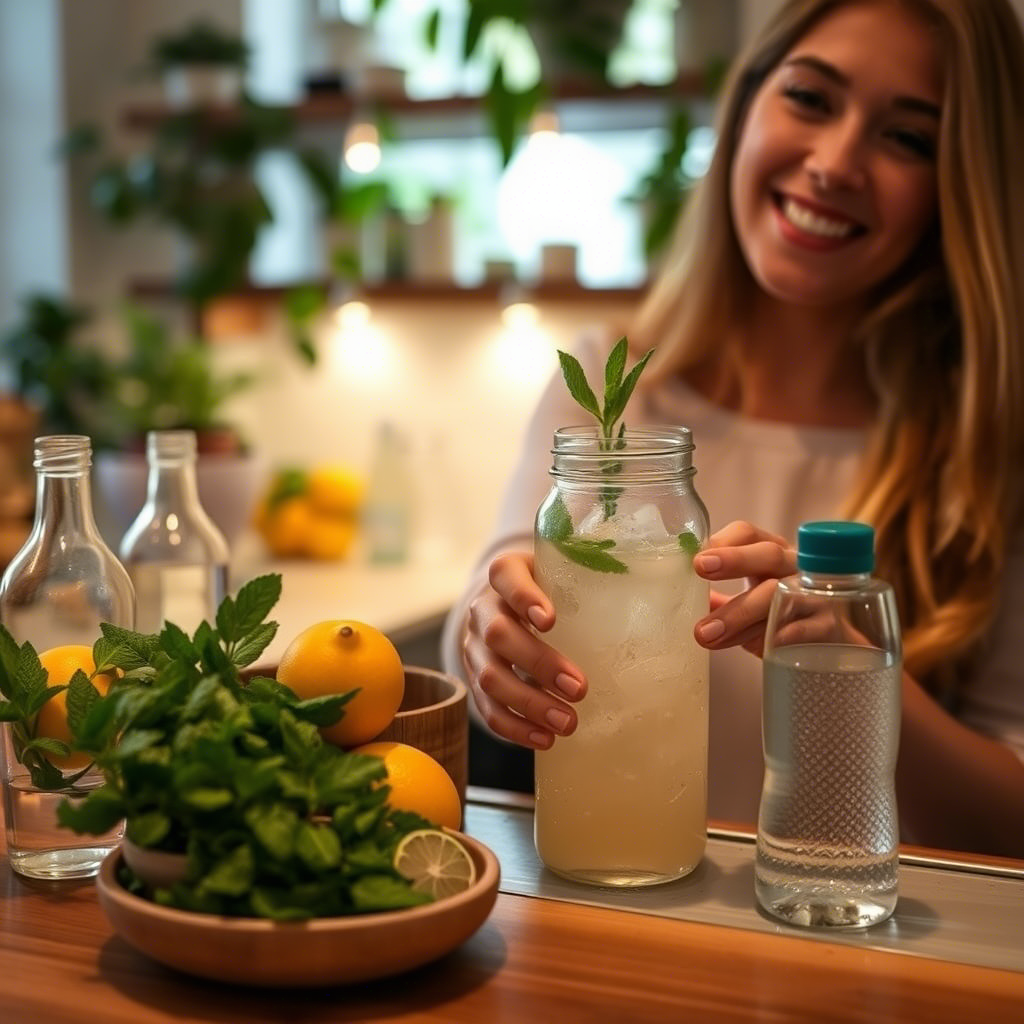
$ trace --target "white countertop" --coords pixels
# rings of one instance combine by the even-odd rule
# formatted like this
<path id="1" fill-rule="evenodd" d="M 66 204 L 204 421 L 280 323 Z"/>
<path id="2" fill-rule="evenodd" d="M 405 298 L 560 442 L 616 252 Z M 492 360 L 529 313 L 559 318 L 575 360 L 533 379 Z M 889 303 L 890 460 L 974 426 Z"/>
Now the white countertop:
<path id="1" fill-rule="evenodd" d="M 370 624 L 395 639 L 439 623 L 461 593 L 469 576 L 475 552 L 453 553 L 448 556 L 415 557 L 398 564 L 371 564 L 359 550 L 343 561 L 271 560 L 255 538 L 245 538 L 239 543 L 231 564 L 232 591 L 251 578 L 268 573 L 282 574 L 282 596 L 269 617 L 280 624 L 276 637 L 258 661 L 263 664 L 276 662 L 290 642 L 307 627 L 327 619 L 353 619 Z"/>

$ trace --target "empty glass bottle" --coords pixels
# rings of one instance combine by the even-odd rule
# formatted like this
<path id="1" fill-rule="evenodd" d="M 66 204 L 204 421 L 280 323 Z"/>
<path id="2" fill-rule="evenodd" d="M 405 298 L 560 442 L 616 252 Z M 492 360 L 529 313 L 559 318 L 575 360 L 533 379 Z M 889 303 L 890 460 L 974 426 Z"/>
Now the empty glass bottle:
<path id="1" fill-rule="evenodd" d="M 868 525 L 850 522 L 811 522 L 798 530 L 798 575 L 779 581 L 767 622 L 764 652 L 763 727 L 765 771 L 758 826 L 755 878 L 756 899 L 767 912 L 794 925 L 862 928 L 888 918 L 897 901 L 898 831 L 894 776 L 899 740 L 901 693 L 901 639 L 894 597 L 890 584 L 872 577 L 874 530 Z"/>
<path id="2" fill-rule="evenodd" d="M 191 635 L 202 620 L 212 621 L 227 588 L 229 552 L 227 542 L 201 506 L 196 479 L 196 434 L 189 430 L 150 431 L 147 435 L 147 458 L 149 466 L 146 502 L 120 543 L 120 555 L 135 585 L 138 631 L 158 633 L 169 620 Z"/>
<path id="3" fill-rule="evenodd" d="M 56 647 L 82 645 L 90 649 L 100 635 L 101 621 L 132 629 L 134 622 L 134 594 L 129 576 L 102 539 L 94 521 L 90 488 L 91 442 L 87 436 L 57 435 L 36 438 L 34 465 L 38 476 L 35 517 L 31 534 L 0 579 L 0 620 L 18 644 L 29 642 L 40 655 Z M 8 853 L 13 870 L 30 877 L 54 879 L 83 877 L 95 874 L 103 857 L 120 840 L 120 826 L 105 836 L 78 836 L 56 825 L 56 807 L 63 798 L 77 799 L 102 782 L 100 773 L 48 752 L 37 758 L 34 772 L 23 761 L 26 743 L 38 735 L 39 720 L 36 716 L 29 723 L 4 723 L 2 761 Z M 63 706 L 64 693 L 49 699 Z M 63 714 L 50 714 L 60 724 Z M 48 685 L 67 681 L 53 678 Z"/>

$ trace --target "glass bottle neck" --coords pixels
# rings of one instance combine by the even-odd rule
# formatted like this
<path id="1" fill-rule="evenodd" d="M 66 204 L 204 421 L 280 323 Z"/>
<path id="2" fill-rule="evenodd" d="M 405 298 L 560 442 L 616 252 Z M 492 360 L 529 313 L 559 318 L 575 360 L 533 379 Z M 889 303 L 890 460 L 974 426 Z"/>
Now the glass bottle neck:
<path id="1" fill-rule="evenodd" d="M 99 536 L 93 513 L 90 478 L 87 469 L 73 472 L 40 470 L 37 480 L 37 494 L 34 529 L 37 533 L 45 528 L 58 528 L 63 532 L 72 532 L 94 537 Z"/>
<path id="2" fill-rule="evenodd" d="M 185 510 L 194 509 L 200 506 L 194 460 L 181 461 L 160 460 L 150 465 L 147 486 L 147 504 L 157 507 L 172 507 Z"/>
<path id="3" fill-rule="evenodd" d="M 872 580 L 871 572 L 859 573 L 831 573 L 815 572 L 804 569 L 798 569 L 798 575 L 802 586 L 808 589 L 830 591 L 855 591 L 862 588 Z"/>

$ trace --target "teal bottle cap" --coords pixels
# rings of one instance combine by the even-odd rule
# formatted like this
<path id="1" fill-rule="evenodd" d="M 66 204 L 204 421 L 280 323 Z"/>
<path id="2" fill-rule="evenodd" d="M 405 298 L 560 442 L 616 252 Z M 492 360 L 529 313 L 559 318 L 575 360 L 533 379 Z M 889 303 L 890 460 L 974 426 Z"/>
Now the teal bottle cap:
<path id="1" fill-rule="evenodd" d="M 798 568 L 814 572 L 844 574 L 870 573 L 874 567 L 874 528 L 867 524 L 849 521 L 816 521 L 804 523 L 798 528 L 797 541 L 797 562 Z"/>

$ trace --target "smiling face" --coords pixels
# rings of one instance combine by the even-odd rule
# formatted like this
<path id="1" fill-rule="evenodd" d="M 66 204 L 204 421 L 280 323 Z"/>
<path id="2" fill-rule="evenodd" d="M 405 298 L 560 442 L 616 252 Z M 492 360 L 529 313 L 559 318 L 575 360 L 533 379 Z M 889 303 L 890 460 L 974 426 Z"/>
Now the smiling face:
<path id="1" fill-rule="evenodd" d="M 936 154 L 943 83 L 938 43 L 925 21 L 900 3 L 883 0 L 845 5 L 823 18 L 794 45 L 755 93 L 741 129 L 730 181 L 731 205 L 737 236 L 751 273 L 765 292 L 784 302 L 815 307 L 856 304 L 904 263 L 937 215 Z"/>

